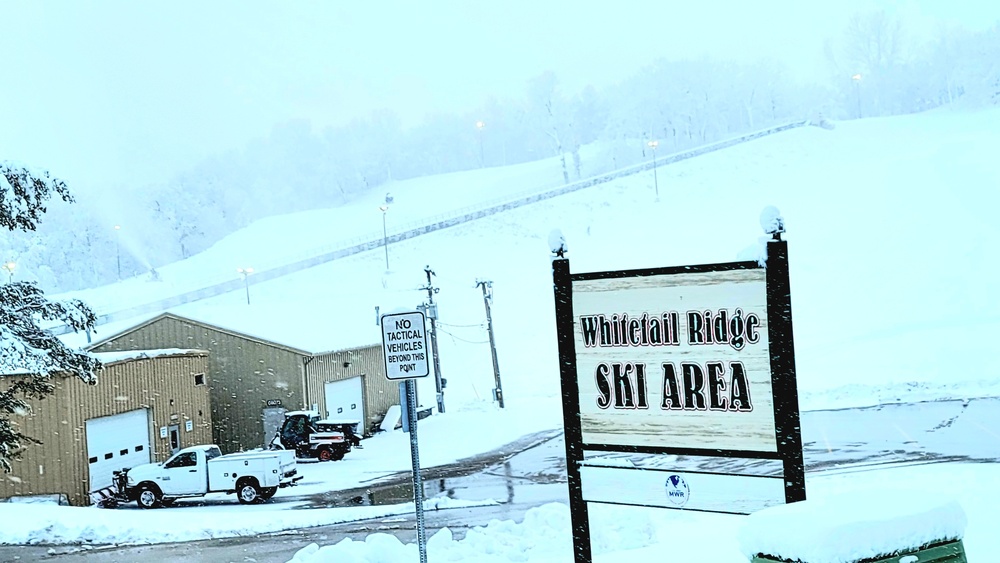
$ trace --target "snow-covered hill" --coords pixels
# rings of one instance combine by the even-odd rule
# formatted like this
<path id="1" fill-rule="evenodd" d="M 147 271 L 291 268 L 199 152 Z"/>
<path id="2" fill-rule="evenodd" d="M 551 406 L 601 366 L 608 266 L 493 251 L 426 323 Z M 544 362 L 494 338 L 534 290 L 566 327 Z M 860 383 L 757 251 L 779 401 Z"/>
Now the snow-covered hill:
<path id="1" fill-rule="evenodd" d="M 1000 199 L 1000 170 L 995 165 L 995 147 L 1000 146 L 1000 111 L 942 112 L 840 123 L 833 130 L 807 127 L 658 169 L 660 200 L 655 202 L 652 174 L 642 174 L 389 246 L 389 274 L 382 248 L 250 287 L 250 306 L 243 290 L 177 308 L 173 311 L 279 341 L 310 339 L 321 350 L 377 341 L 375 307 L 415 306 L 424 299 L 425 264 L 436 270 L 440 294 L 442 372 L 449 382 L 445 398 L 452 406 L 488 399 L 493 381 L 479 277 L 494 281 L 494 324 L 505 393 L 510 404 L 528 396 L 558 405 L 558 376 L 547 233 L 558 226 L 567 237 L 573 271 L 663 266 L 729 261 L 761 235 L 756 217 L 766 204 L 781 208 L 788 229 L 798 374 L 806 408 L 1000 393 L 989 357 L 989 336 L 1000 327 L 1000 303 L 995 298 L 996 250 L 1000 232 L 992 215 Z M 133 280 L 85 292 L 82 296 L 100 307 L 147 302 L 217 271 L 269 264 L 351 236 L 381 234 L 383 192 L 350 207 L 268 218 L 230 236 L 202 254 L 160 270 L 161 281 Z M 394 200 L 386 216 L 388 231 L 442 209 L 468 205 L 559 180 L 553 160 L 532 170 L 489 169 L 397 183 L 390 188 Z M 131 323 L 100 326 L 99 339 Z"/>

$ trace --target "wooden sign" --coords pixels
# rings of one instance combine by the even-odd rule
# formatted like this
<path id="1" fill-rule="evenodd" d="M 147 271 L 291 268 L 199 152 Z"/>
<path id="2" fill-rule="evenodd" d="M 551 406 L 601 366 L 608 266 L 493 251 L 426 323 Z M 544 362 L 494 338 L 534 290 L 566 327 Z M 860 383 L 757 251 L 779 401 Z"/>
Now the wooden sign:
<path id="1" fill-rule="evenodd" d="M 577 279 L 573 284 L 574 333 L 583 441 L 589 445 L 626 445 L 776 452 L 774 417 L 767 326 L 765 271 L 759 267 L 704 272 L 607 278 Z"/>
<path id="2" fill-rule="evenodd" d="M 570 274 L 568 259 L 552 260 L 569 480 L 576 561 L 590 561 L 588 502 L 598 502 L 745 514 L 773 504 L 805 500 L 804 472 L 795 377 L 786 242 L 777 239 L 768 243 L 768 263 L 742 262 L 651 269 Z M 601 452 L 774 461 L 780 465 L 780 475 L 748 475 L 719 471 L 692 471 L 663 465 L 639 468 L 599 462 Z"/>

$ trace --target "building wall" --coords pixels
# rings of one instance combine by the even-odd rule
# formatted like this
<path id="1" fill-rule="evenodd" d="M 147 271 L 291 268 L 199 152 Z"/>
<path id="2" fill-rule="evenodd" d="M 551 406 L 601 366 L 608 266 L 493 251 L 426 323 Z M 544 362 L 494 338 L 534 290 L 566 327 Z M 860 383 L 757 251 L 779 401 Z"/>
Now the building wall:
<path id="1" fill-rule="evenodd" d="M 209 350 L 209 378 L 211 390 L 211 408 L 214 433 L 213 440 L 225 453 L 262 447 L 271 436 L 264 436 L 263 411 L 268 400 L 279 399 L 288 410 L 308 407 L 309 403 L 303 395 L 303 356 L 288 349 L 212 328 L 193 322 L 168 316 L 157 319 L 150 323 L 102 344 L 91 351 L 98 352 L 169 348 L 200 349 Z"/>
<path id="2" fill-rule="evenodd" d="M 364 426 L 364 435 L 370 435 L 373 424 L 381 421 L 390 406 L 399 403 L 398 382 L 387 381 L 384 359 L 381 345 L 367 347 L 316 356 L 306 367 L 307 381 L 311 402 L 319 405 L 319 412 L 326 413 L 324 383 L 362 376 L 366 420 Z M 345 362 L 349 362 L 349 367 L 344 367 Z"/>
<path id="3" fill-rule="evenodd" d="M 210 443 L 212 436 L 208 385 L 195 385 L 195 375 L 208 372 L 208 356 L 203 352 L 180 355 L 128 360 L 107 365 L 98 374 L 98 384 L 89 386 L 77 377 L 54 376 L 55 391 L 45 398 L 29 400 L 33 410 L 30 415 L 13 419 L 23 433 L 42 441 L 42 445 L 28 445 L 21 458 L 12 462 L 12 474 L 0 474 L 0 497 L 58 494 L 66 495 L 72 505 L 82 506 L 90 504 L 85 421 L 147 407 L 151 413 L 150 441 L 154 461 L 163 461 L 171 452 L 168 440 L 159 437 L 158 427 L 180 423 L 182 446 Z M 193 421 L 192 432 L 183 431 L 185 420 Z M 9 385 L 12 376 L 0 377 L 0 385 Z"/>

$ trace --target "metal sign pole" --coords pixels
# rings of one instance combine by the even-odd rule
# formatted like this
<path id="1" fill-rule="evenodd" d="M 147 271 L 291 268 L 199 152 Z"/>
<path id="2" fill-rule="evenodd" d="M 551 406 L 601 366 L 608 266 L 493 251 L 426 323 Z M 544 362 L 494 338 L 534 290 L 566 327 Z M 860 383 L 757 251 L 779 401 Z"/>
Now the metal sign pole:
<path id="1" fill-rule="evenodd" d="M 409 422 L 409 428 L 413 481 L 413 492 L 417 525 L 417 535 L 420 558 L 420 563 L 427 563 L 426 538 L 423 505 L 423 489 L 420 468 L 417 429 L 417 416 L 415 404 L 415 381 L 408 378 L 405 382 L 406 392 L 406 416 Z"/>
<path id="2" fill-rule="evenodd" d="M 410 401 L 407 398 L 407 389 L 406 380 L 399 382 L 399 390 L 401 410 L 401 419 L 402 431 L 405 433 L 409 433 L 409 408 L 408 406 Z"/>
<path id="3" fill-rule="evenodd" d="M 409 431 L 412 467 L 413 494 L 417 526 L 417 537 L 421 563 L 427 563 L 426 538 L 423 505 L 423 489 L 420 467 L 417 428 L 416 378 L 427 377 L 429 373 L 424 313 L 419 311 L 406 311 L 384 315 L 380 318 L 383 340 L 383 357 L 385 361 L 386 378 L 391 381 L 403 381 L 400 385 L 400 399 L 404 431 Z"/>

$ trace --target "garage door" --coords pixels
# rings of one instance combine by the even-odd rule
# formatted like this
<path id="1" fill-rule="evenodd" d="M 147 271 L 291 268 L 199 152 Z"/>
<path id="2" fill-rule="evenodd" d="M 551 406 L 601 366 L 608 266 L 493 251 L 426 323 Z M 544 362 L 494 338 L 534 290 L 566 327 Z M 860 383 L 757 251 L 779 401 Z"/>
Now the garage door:
<path id="1" fill-rule="evenodd" d="M 360 433 L 364 433 L 364 419 L 363 389 L 362 376 L 334 382 L 325 383 L 326 413 L 326 418 L 337 420 L 350 420 L 362 422 L 358 429 Z"/>
<path id="2" fill-rule="evenodd" d="M 116 415 L 86 420 L 86 432 L 90 493 L 112 485 L 112 471 L 148 463 L 151 459 L 149 414 L 147 409 L 140 409 Z"/>

